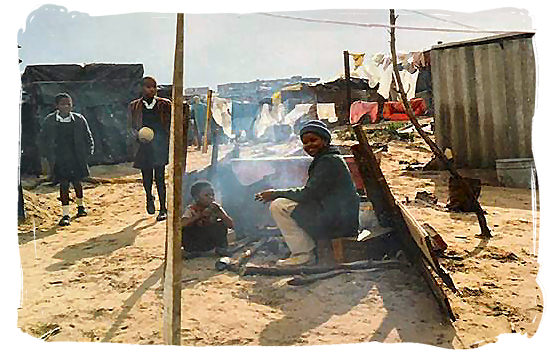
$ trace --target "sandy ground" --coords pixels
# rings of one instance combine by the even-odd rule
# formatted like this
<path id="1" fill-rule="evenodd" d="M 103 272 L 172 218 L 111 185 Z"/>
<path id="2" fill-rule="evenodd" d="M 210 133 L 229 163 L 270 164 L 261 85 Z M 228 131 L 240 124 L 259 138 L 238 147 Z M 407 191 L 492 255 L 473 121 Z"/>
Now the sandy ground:
<path id="1" fill-rule="evenodd" d="M 536 283 L 537 267 L 537 239 L 533 231 L 534 222 L 538 223 L 538 212 L 532 213 L 530 190 L 498 188 L 494 183 L 494 175 L 479 173 L 484 181 L 481 202 L 495 237 L 488 242 L 474 237 L 479 231 L 475 215 L 446 213 L 411 203 L 408 209 L 421 222 L 428 222 L 439 231 L 449 246 L 448 253 L 463 257 L 462 261 L 442 260 L 463 295 L 448 295 L 459 320 L 453 324 L 444 323 L 436 303 L 422 280 L 410 269 L 348 274 L 300 287 L 287 286 L 284 278 L 251 277 L 241 278 L 232 273 L 219 273 L 214 268 L 215 258 L 200 258 L 183 262 L 182 345 L 298 345 L 348 343 L 372 341 L 389 342 L 418 342 L 450 348 L 471 348 L 493 341 L 499 334 L 515 332 L 532 335 L 536 332 L 542 312 L 542 294 Z M 117 184 L 89 185 L 84 192 L 90 216 L 74 220 L 69 228 L 56 227 L 60 214 L 57 188 L 42 186 L 25 192 L 28 220 L 18 227 L 23 276 L 22 302 L 19 311 L 18 327 L 36 337 L 58 325 L 61 331 L 49 341 L 93 341 L 150 344 L 161 344 L 162 284 L 165 224 L 145 214 L 144 193 L 139 182 Z M 404 167 L 399 161 L 428 161 L 430 154 L 422 142 L 412 143 L 393 141 L 382 159 L 382 168 L 398 200 L 413 199 L 418 190 L 427 190 L 435 194 L 443 205 L 447 198 L 446 177 L 442 172 L 423 173 L 403 171 Z M 94 168 L 93 175 L 138 180 L 138 175 L 127 165 Z M 193 151 L 188 155 L 188 170 L 206 166 L 211 155 Z"/>

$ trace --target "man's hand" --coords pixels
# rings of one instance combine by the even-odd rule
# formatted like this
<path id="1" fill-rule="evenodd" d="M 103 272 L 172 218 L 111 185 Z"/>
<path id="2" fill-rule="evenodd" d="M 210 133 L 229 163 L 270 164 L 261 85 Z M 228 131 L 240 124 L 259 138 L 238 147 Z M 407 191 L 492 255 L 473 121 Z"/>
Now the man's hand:
<path id="1" fill-rule="evenodd" d="M 255 196 L 255 200 L 260 201 L 265 203 L 273 201 L 275 198 L 275 191 L 273 190 L 267 190 L 256 194 Z"/>

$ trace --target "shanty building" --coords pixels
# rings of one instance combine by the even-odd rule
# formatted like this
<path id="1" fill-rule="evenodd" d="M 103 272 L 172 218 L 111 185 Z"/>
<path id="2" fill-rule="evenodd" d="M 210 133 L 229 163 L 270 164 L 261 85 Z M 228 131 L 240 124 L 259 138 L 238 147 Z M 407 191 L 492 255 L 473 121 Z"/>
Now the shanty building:
<path id="1" fill-rule="evenodd" d="M 536 72 L 533 45 L 532 40 L 534 33 L 515 33 L 433 46 L 431 50 L 431 70 L 433 90 L 436 141 L 439 146 L 451 149 L 457 166 L 467 168 L 494 168 L 498 159 L 515 159 L 532 158 L 531 131 L 535 105 Z"/>
<path id="2" fill-rule="evenodd" d="M 256 80 L 251 82 L 231 83 L 218 85 L 217 90 L 220 97 L 240 101 L 248 101 L 254 103 L 258 103 L 264 99 L 272 97 L 274 93 L 275 93 L 285 86 L 300 83 L 311 83 L 319 81 L 319 78 L 310 78 L 299 76 L 294 76 L 289 78 L 272 80 Z"/>
<path id="3" fill-rule="evenodd" d="M 142 64 L 89 64 L 84 66 L 75 64 L 57 65 L 28 65 L 21 77 L 24 94 L 21 109 L 21 174 L 40 174 L 41 172 L 39 134 L 45 117 L 55 110 L 55 96 L 59 93 L 65 92 L 70 94 L 73 99 L 74 111 L 83 114 L 87 120 L 95 141 L 95 151 L 90 160 L 90 165 L 107 164 L 113 164 L 128 161 L 128 155 L 126 146 L 127 122 L 127 106 L 130 101 L 139 97 L 141 93 L 141 80 L 144 72 Z"/>

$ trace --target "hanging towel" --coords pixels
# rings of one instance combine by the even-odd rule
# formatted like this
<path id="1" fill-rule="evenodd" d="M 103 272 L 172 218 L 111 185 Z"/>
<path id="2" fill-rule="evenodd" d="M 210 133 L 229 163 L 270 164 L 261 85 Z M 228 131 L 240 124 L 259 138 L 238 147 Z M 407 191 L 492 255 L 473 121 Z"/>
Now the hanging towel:
<path id="1" fill-rule="evenodd" d="M 212 116 L 216 123 L 221 126 L 225 135 L 232 137 L 232 132 L 231 111 L 232 105 L 230 99 L 226 99 L 215 97 L 213 97 L 212 108 Z"/>
<path id="2" fill-rule="evenodd" d="M 408 115 L 406 114 L 404 106 L 402 102 L 385 102 L 384 105 L 384 118 L 391 121 L 404 121 L 408 120 Z M 410 105 L 413 110 L 416 117 L 424 115 L 427 109 L 425 101 L 421 98 L 410 99 Z"/>
<path id="3" fill-rule="evenodd" d="M 376 122 L 377 115 L 378 111 L 378 103 L 374 102 L 356 101 L 351 105 L 350 112 L 350 124 L 357 124 L 363 115 L 367 114 L 368 121 L 372 123 Z"/>
<path id="4" fill-rule="evenodd" d="M 330 124 L 331 123 L 334 123 L 338 121 L 338 119 L 335 112 L 335 104 L 333 103 L 317 103 L 317 111 L 318 119 L 321 120 L 328 120 Z"/>
<path id="5" fill-rule="evenodd" d="M 288 124 L 286 125 L 294 126 L 295 122 L 299 120 L 300 118 L 308 113 L 312 105 L 313 104 L 298 104 L 296 105 L 295 105 L 294 109 L 284 116 L 283 120 L 283 124 Z"/>

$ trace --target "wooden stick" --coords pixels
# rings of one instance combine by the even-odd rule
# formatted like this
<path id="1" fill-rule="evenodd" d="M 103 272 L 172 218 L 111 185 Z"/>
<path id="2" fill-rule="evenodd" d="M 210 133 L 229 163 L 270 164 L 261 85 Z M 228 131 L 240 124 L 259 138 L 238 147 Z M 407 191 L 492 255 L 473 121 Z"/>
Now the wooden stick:
<path id="1" fill-rule="evenodd" d="M 212 179 L 216 173 L 217 165 L 218 165 L 219 147 L 218 129 L 217 125 L 213 124 L 212 133 L 212 143 L 213 149 L 212 147 L 211 163 L 210 168 L 208 174 L 208 179 L 212 181 Z"/>
<path id="2" fill-rule="evenodd" d="M 390 43 L 394 76 L 398 86 L 398 90 L 403 102 L 407 114 L 411 122 L 420 135 L 426 142 L 432 151 L 442 162 L 451 175 L 460 181 L 463 188 L 466 192 L 468 196 L 473 202 L 481 231 L 481 235 L 488 238 L 492 236 L 485 217 L 484 212 L 475 195 L 471 187 L 462 177 L 454 166 L 435 142 L 433 142 L 422 128 L 415 116 L 414 112 L 411 107 L 405 94 L 398 67 L 396 50 L 395 45 L 395 25 L 396 19 L 395 12 L 392 8 L 390 11 L 390 23 L 391 27 L 390 32 Z"/>
<path id="3" fill-rule="evenodd" d="M 222 270 L 226 269 L 234 272 L 238 272 L 242 266 L 248 262 L 260 248 L 266 244 L 269 239 L 267 236 L 256 243 L 250 248 L 238 256 L 230 258 L 225 257 L 217 261 L 215 265 L 218 270 Z M 226 261 L 229 259 L 229 262 Z"/>
<path id="4" fill-rule="evenodd" d="M 164 303 L 163 322 L 163 342 L 168 345 L 180 345 L 181 341 L 181 276 L 182 270 L 181 237 L 182 194 L 183 176 L 185 171 L 187 144 L 187 120 L 184 116 L 183 86 L 184 62 L 184 17 L 183 13 L 177 13 L 177 22 L 172 93 L 173 108 L 172 108 L 170 142 L 170 161 L 169 172 L 172 178 L 168 185 L 168 214 L 166 232 L 166 250 L 164 287 L 163 296 Z"/>
<path id="5" fill-rule="evenodd" d="M 203 148 L 202 153 L 207 153 L 208 149 L 208 134 L 210 122 L 211 113 L 212 97 L 212 90 L 208 89 L 207 98 L 207 110 L 206 117 L 204 134 L 203 139 Z"/>
<path id="6" fill-rule="evenodd" d="M 48 340 L 51 336 L 58 334 L 61 330 L 62 329 L 58 326 L 50 330 L 41 336 L 40 339 L 44 340 Z"/>
<path id="7" fill-rule="evenodd" d="M 349 121 L 351 105 L 351 94 L 350 75 L 349 58 L 349 54 L 348 50 L 343 52 L 344 56 L 344 69 L 346 84 L 346 103 L 345 114 L 344 118 L 341 119 L 340 123 L 343 124 L 347 124 L 347 121 Z"/>
<path id="8" fill-rule="evenodd" d="M 303 275 L 293 277 L 287 284 L 293 286 L 298 286 L 308 284 L 316 281 L 331 278 L 343 274 L 349 273 L 366 272 L 370 272 L 379 270 L 379 268 L 369 268 L 367 269 L 340 269 L 324 273 L 307 275 L 303 276 Z"/>
<path id="9" fill-rule="evenodd" d="M 366 261 L 362 261 L 338 264 L 331 266 L 306 266 L 284 267 L 263 266 L 259 266 L 248 264 L 244 266 L 240 274 L 244 276 L 251 275 L 281 276 L 305 274 L 319 274 L 342 269 L 345 270 L 351 270 L 375 268 L 397 268 L 403 265 L 399 260 L 384 260 L 380 261 L 370 260 Z"/>

